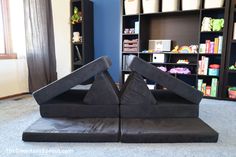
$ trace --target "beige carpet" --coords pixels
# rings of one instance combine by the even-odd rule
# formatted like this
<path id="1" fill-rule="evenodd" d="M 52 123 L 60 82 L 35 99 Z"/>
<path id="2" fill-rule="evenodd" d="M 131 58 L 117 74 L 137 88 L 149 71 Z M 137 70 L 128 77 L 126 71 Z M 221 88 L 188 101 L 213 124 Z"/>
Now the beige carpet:
<path id="1" fill-rule="evenodd" d="M 219 142 L 210 144 L 199 143 L 189 144 L 190 143 L 182 144 L 134 144 L 112 143 L 26 143 L 21 140 L 22 133 L 26 128 L 40 117 L 37 104 L 30 96 L 27 96 L 22 99 L 0 101 L 0 157 L 13 157 L 17 156 L 22 157 L 50 157 L 54 156 L 59 157 L 129 157 L 145 157 L 143 156 L 152 157 L 236 157 L 236 102 L 232 102 L 209 100 L 203 100 L 200 107 L 200 117 L 220 133 Z"/>

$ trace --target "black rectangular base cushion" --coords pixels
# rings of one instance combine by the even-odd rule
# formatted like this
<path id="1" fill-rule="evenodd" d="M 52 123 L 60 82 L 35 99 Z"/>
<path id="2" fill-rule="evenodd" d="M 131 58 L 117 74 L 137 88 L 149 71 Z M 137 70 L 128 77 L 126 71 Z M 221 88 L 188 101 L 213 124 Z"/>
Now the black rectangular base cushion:
<path id="1" fill-rule="evenodd" d="M 173 119 L 121 119 L 121 142 L 130 143 L 172 143 L 193 142 L 217 142 L 218 138 L 218 133 L 211 128 L 205 123 L 201 120 L 197 118 L 177 118 Z"/>
<path id="2" fill-rule="evenodd" d="M 152 91 L 152 93 L 155 98 L 157 102 L 156 104 L 152 104 L 146 103 L 135 105 L 125 104 L 121 104 L 120 110 L 122 111 L 120 113 L 122 118 L 197 118 L 199 114 L 199 105 L 197 104 L 192 103 L 185 99 L 169 91 L 165 90 L 154 90 L 156 91 Z"/>
<path id="3" fill-rule="evenodd" d="M 117 105 L 89 105 L 85 103 L 83 103 L 83 100 L 88 91 L 86 90 L 82 90 L 72 89 L 52 99 L 46 103 L 42 105 L 40 105 L 40 113 L 42 117 L 49 118 L 118 118 L 119 116 L 119 106 Z"/>
<path id="4" fill-rule="evenodd" d="M 23 141 L 40 142 L 117 142 L 119 137 L 119 120 L 115 118 L 103 119 L 99 118 L 91 119 L 55 119 L 41 118 L 33 124 L 26 130 L 23 133 Z"/>

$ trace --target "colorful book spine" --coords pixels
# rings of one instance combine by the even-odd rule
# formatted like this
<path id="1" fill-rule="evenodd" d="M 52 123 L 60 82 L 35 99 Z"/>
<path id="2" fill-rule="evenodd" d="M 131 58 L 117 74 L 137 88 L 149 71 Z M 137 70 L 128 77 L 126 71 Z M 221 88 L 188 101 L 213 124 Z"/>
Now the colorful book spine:
<path id="1" fill-rule="evenodd" d="M 211 86 L 206 86 L 206 96 L 211 96 Z"/>
<path id="2" fill-rule="evenodd" d="M 207 87 L 206 83 L 203 83 L 202 86 L 202 91 L 204 95 L 205 97 L 206 95 L 206 85 Z"/>
<path id="3" fill-rule="evenodd" d="M 203 79 L 198 79 L 198 90 L 201 91 L 202 89 Z"/>
<path id="4" fill-rule="evenodd" d="M 214 42 L 210 42 L 210 52 L 208 53 L 214 54 L 214 49 L 215 43 Z"/>
<path id="5" fill-rule="evenodd" d="M 204 64 L 204 75 L 207 75 L 208 73 L 209 59 L 208 57 L 204 57 L 204 62 L 203 60 Z"/>
<path id="6" fill-rule="evenodd" d="M 219 44 L 219 38 L 215 38 L 214 43 L 214 54 L 218 54 Z"/>
<path id="7" fill-rule="evenodd" d="M 223 46 L 223 36 L 219 36 L 219 41 L 218 54 L 222 54 Z"/>
<path id="8" fill-rule="evenodd" d="M 211 97 L 217 97 L 218 85 L 218 79 L 216 78 L 212 78 L 211 87 Z"/>
<path id="9" fill-rule="evenodd" d="M 210 40 L 206 40 L 206 52 L 207 54 L 210 53 L 210 49 L 211 45 L 210 46 L 211 41 Z"/>

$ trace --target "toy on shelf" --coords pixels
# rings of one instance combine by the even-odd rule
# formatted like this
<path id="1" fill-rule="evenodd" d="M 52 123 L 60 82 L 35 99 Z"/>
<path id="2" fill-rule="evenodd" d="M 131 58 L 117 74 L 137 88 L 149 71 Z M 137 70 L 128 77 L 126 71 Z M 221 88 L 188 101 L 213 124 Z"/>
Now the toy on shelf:
<path id="1" fill-rule="evenodd" d="M 212 19 L 212 30 L 215 31 L 222 31 L 222 30 L 224 27 L 224 19 Z"/>
<path id="2" fill-rule="evenodd" d="M 174 53 L 187 54 L 197 53 L 198 51 L 198 45 L 185 46 L 179 47 L 179 45 L 178 45 L 170 52 Z"/>
<path id="3" fill-rule="evenodd" d="M 185 74 L 186 75 L 191 74 L 191 72 L 188 68 L 178 67 L 177 68 L 173 68 L 169 70 L 169 73 L 172 74 Z"/>
<path id="4" fill-rule="evenodd" d="M 156 68 L 158 68 L 158 69 L 164 72 L 167 72 L 167 68 L 162 66 Z"/>
<path id="5" fill-rule="evenodd" d="M 179 60 L 178 59 L 177 64 L 189 64 L 190 63 L 188 59 L 184 59 L 186 60 Z"/>
<path id="6" fill-rule="evenodd" d="M 223 18 L 219 19 L 214 19 L 210 17 L 204 17 L 202 23 L 201 32 L 208 32 L 213 31 L 218 32 L 223 30 L 224 26 L 224 20 Z"/>
<path id="7" fill-rule="evenodd" d="M 236 99 L 236 87 L 230 87 L 228 90 L 229 98 L 232 99 Z"/>
<path id="8" fill-rule="evenodd" d="M 233 70 L 236 71 L 236 63 L 235 61 L 235 65 L 230 66 L 229 69 L 229 70 Z"/>
<path id="9" fill-rule="evenodd" d="M 81 43 L 82 41 L 82 36 L 80 36 L 80 32 L 73 32 L 73 36 L 72 41 L 74 43 Z"/>
<path id="10" fill-rule="evenodd" d="M 124 30 L 124 34 L 135 34 L 135 28 L 129 28 L 131 29 L 127 28 Z"/>
<path id="11" fill-rule="evenodd" d="M 71 24 L 73 24 L 73 25 L 78 23 L 82 21 L 81 11 L 80 13 L 78 7 L 74 7 L 73 13 L 74 13 L 71 18 Z"/>
<path id="12" fill-rule="evenodd" d="M 171 51 L 174 53 L 178 53 L 179 51 L 179 45 L 175 46 L 175 48 Z"/>
<path id="13" fill-rule="evenodd" d="M 211 17 L 204 17 L 202 23 L 201 31 L 204 32 L 211 31 L 212 27 L 212 21 L 211 23 L 212 19 Z"/>

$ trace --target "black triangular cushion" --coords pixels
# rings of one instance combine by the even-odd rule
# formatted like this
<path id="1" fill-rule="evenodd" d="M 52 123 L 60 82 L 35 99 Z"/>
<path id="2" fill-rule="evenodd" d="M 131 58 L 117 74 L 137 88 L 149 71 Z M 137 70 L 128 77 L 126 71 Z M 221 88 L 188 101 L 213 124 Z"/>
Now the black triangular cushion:
<path id="1" fill-rule="evenodd" d="M 135 72 L 133 72 L 129 77 L 124 86 L 121 92 L 121 105 L 133 105 L 152 104 L 156 104 L 156 100 L 149 89 L 148 88 L 144 80 L 140 75 Z"/>
<path id="2" fill-rule="evenodd" d="M 100 73 L 96 76 L 91 88 L 86 95 L 83 101 L 84 101 L 84 103 L 91 105 L 118 105 L 119 103 L 119 99 L 118 94 L 119 92 L 115 84 L 115 83 L 108 72 L 106 71 L 107 72 Z"/>
<path id="3" fill-rule="evenodd" d="M 137 57 L 135 57 L 129 67 L 132 71 L 136 72 L 146 78 L 150 80 L 154 81 L 160 85 L 166 88 L 170 91 L 183 98 L 195 104 L 199 104 L 203 96 L 202 92 L 201 92 L 184 82 L 160 70 L 154 66 L 141 59 Z"/>
<path id="4" fill-rule="evenodd" d="M 46 103 L 56 97 L 68 91 L 72 88 L 84 82 L 97 75 L 97 74 L 107 70 L 111 65 L 111 60 L 107 57 L 101 57 L 87 64 L 76 70 L 70 74 L 44 87 L 33 93 L 33 95 L 35 99 L 39 105 L 44 105 L 42 104 Z"/>

